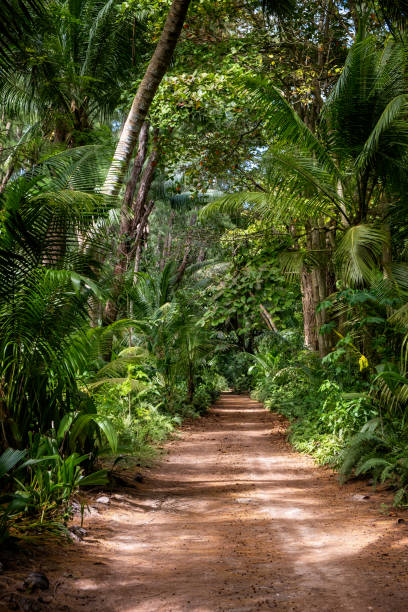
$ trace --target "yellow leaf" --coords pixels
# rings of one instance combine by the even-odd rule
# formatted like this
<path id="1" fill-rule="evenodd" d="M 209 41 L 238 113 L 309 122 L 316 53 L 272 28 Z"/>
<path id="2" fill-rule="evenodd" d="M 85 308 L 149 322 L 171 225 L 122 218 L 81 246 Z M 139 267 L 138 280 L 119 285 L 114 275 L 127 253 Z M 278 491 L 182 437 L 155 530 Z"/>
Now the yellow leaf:
<path id="1" fill-rule="evenodd" d="M 360 371 L 361 371 L 366 368 L 367 368 L 369 364 L 367 358 L 362 354 L 359 359 L 359 363 Z"/>

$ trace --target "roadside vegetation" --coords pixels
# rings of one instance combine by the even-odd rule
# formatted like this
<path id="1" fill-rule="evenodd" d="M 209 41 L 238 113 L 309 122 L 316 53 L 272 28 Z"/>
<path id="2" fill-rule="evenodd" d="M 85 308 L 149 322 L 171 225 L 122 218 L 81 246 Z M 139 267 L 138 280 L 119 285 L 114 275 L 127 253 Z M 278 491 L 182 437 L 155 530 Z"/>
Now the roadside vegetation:
<path id="1" fill-rule="evenodd" d="M 408 92 L 405 17 L 402 3 L 315 0 L 268 2 L 111 1 L 15 0 L 4 13 L 6 28 L 0 39 L 0 478 L 0 543 L 11 537 L 35 539 L 46 533 L 63 534 L 72 512 L 72 498 L 81 487 L 107 486 L 117 465 L 152 465 L 160 443 L 186 419 L 200 417 L 224 389 L 250 392 L 270 410 L 281 412 L 291 420 L 290 438 L 296 449 L 338 469 L 343 478 L 368 475 L 395 488 L 395 504 L 408 504 L 407 341 L 408 309 L 407 212 Z"/>

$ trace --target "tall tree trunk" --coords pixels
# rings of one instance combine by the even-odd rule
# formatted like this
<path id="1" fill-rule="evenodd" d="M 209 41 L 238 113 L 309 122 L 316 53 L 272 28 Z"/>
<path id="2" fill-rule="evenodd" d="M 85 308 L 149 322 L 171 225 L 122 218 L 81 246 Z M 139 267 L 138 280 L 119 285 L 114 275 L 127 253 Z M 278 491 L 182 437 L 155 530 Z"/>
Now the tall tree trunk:
<path id="1" fill-rule="evenodd" d="M 271 315 L 264 305 L 260 302 L 259 307 L 261 316 L 265 322 L 268 328 L 276 333 L 279 333 L 278 329 Z"/>
<path id="2" fill-rule="evenodd" d="M 326 254 L 329 247 L 326 229 L 316 219 L 314 228 L 308 222 L 305 227 L 306 231 L 306 239 L 307 249 L 314 254 L 319 263 L 309 271 L 304 267 L 301 274 L 301 286 L 305 344 L 309 349 L 319 351 L 320 357 L 324 356 L 330 351 L 332 337 L 328 334 L 320 335 L 320 329 L 327 321 L 327 314 L 325 309 L 317 311 L 318 307 L 334 289 L 334 278 L 328 267 Z"/>
<path id="3" fill-rule="evenodd" d="M 4 134 L 3 138 L 6 140 L 7 139 L 11 129 L 11 125 L 12 127 L 11 121 L 7 121 L 6 126 L 5 124 Z M 5 147 L 0 143 L 0 156 L 1 156 Z M 4 118 L 2 118 L 2 121 L 4 121 Z"/>
<path id="4" fill-rule="evenodd" d="M 136 249 L 134 261 L 134 267 L 133 276 L 134 284 L 137 280 L 137 276 L 139 272 L 140 266 L 141 255 L 142 253 L 141 243 L 139 242 Z"/>
<path id="5" fill-rule="evenodd" d="M 304 335 L 304 342 L 306 347 L 311 350 L 316 351 L 318 350 L 318 344 L 316 327 L 315 306 L 313 297 L 312 280 L 312 273 L 304 267 L 301 274 L 301 282 L 302 304 L 303 315 Z"/>
<path id="6" fill-rule="evenodd" d="M 140 174 L 143 163 L 142 159 L 146 154 L 145 149 L 146 143 L 144 138 L 142 139 L 132 172 L 130 179 L 133 185 L 126 187 L 125 200 L 121 213 L 120 233 L 119 242 L 117 250 L 117 261 L 115 269 L 115 275 L 118 276 L 126 271 L 130 262 L 131 255 L 134 251 L 133 246 L 137 233 L 139 225 L 143 217 L 147 196 L 152 184 L 156 170 L 157 162 L 159 154 L 157 143 L 157 131 L 155 131 L 154 145 L 141 177 L 135 198 L 134 196 L 136 188 L 136 173 L 138 178 Z"/>
<path id="7" fill-rule="evenodd" d="M 193 367 L 190 361 L 188 369 L 188 385 L 187 383 L 188 390 L 187 395 L 188 401 L 191 405 L 192 401 L 193 403 L 195 390 L 194 376 Z"/>
<path id="8" fill-rule="evenodd" d="M 201 246 L 198 253 L 197 259 L 197 263 L 201 263 L 204 262 L 206 253 L 205 250 L 206 249 L 202 246 Z"/>
<path id="9" fill-rule="evenodd" d="M 142 219 L 147 197 L 155 175 L 159 156 L 158 137 L 158 130 L 155 130 L 154 135 L 154 142 L 152 150 L 142 175 L 137 193 L 132 206 L 133 218 L 131 222 L 131 237 L 134 239 L 139 225 Z"/>
<path id="10" fill-rule="evenodd" d="M 1 182 L 0 187 L 0 193 L 3 193 L 11 177 L 16 169 L 16 165 L 17 161 L 16 151 L 18 151 L 18 146 L 11 154 L 6 161 L 7 169 L 5 174 Z M 16 135 L 19 145 L 21 140 L 23 133 L 22 127 L 17 127 L 16 131 Z"/>
<path id="11" fill-rule="evenodd" d="M 326 247 L 325 230 L 318 226 L 311 229 L 311 248 L 315 253 L 320 263 L 312 271 L 312 290 L 314 302 L 318 343 L 320 356 L 323 357 L 328 353 L 330 345 L 330 339 L 328 335 L 319 333 L 321 328 L 327 321 L 326 309 L 322 309 L 317 312 L 317 307 L 327 298 L 327 263 L 325 255 Z"/>
<path id="12" fill-rule="evenodd" d="M 126 242 L 130 239 L 132 222 L 131 214 L 133 202 L 138 181 L 146 158 L 149 132 L 149 125 L 146 121 L 142 127 L 139 137 L 139 142 L 138 151 L 136 155 L 130 176 L 126 188 L 121 210 L 120 217 L 118 252 L 118 257 L 117 266 L 120 262 L 122 266 L 122 259 L 126 260 L 128 247 Z"/>
<path id="13" fill-rule="evenodd" d="M 139 86 L 124 126 L 104 185 L 103 192 L 109 195 L 114 195 L 118 193 L 131 158 L 140 131 L 145 120 L 152 101 L 160 83 L 170 63 L 172 56 L 180 35 L 191 0 L 173 0 L 160 38 L 142 81 Z"/>
<path id="14" fill-rule="evenodd" d="M 123 202 L 123 206 L 127 213 L 130 210 L 134 197 L 138 181 L 146 158 L 148 141 L 149 139 L 149 122 L 145 121 L 142 126 L 139 136 L 139 143 L 137 152 L 129 179 L 127 183 Z"/>
<path id="15" fill-rule="evenodd" d="M 143 215 L 140 220 L 129 257 L 130 260 L 133 260 L 138 255 L 140 261 L 141 248 L 142 242 L 146 240 L 146 229 L 148 226 L 148 220 L 151 213 L 154 207 L 154 200 L 152 199 L 144 209 Z M 139 263 L 138 261 L 137 268 L 138 268 Z M 136 261 L 135 264 L 136 267 Z"/>
<path id="16" fill-rule="evenodd" d="M 8 183 L 8 182 L 12 175 L 14 171 L 15 167 L 13 162 L 11 162 L 7 169 L 6 173 L 3 178 L 0 185 L 0 193 L 3 193 Z"/>

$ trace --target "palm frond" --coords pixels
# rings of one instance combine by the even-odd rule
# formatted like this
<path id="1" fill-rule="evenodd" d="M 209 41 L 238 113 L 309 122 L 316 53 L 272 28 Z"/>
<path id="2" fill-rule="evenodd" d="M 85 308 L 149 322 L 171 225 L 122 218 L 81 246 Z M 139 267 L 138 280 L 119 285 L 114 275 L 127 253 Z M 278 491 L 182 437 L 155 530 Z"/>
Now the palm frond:
<path id="1" fill-rule="evenodd" d="M 226 195 L 211 202 L 201 209 L 199 215 L 204 220 L 218 214 L 228 214 L 232 216 L 238 216 L 243 213 L 249 215 L 256 215 L 258 208 L 260 205 L 264 206 L 270 204 L 271 200 L 269 194 L 262 192 L 240 192 Z"/>
<path id="2" fill-rule="evenodd" d="M 395 27 L 404 31 L 406 27 L 408 19 L 408 4 L 407 0 L 379 0 L 379 4 L 384 17 L 391 30 L 395 33 Z"/>
<path id="3" fill-rule="evenodd" d="M 404 129 L 405 122 L 401 125 L 401 120 L 406 117 L 408 106 L 408 94 L 401 94 L 391 100 L 385 108 L 369 136 L 355 162 L 357 170 L 363 170 L 372 161 L 373 157 L 379 153 L 383 155 L 388 147 L 387 137 L 391 139 L 394 145 L 396 137 L 400 143 L 404 137 L 408 140 L 408 129 Z M 393 126 L 398 128 L 393 133 L 389 133 Z M 400 127 L 404 128 L 401 131 Z"/>
<path id="4" fill-rule="evenodd" d="M 347 230 L 344 234 L 336 250 L 335 258 L 341 274 L 344 280 L 352 286 L 360 286 L 366 283 L 372 283 L 378 272 L 378 268 L 381 255 L 383 248 L 387 243 L 388 237 L 386 231 L 380 228 L 368 225 L 357 225 Z"/>
<path id="5" fill-rule="evenodd" d="M 41 0 L 9 0 L 2 4 L 2 27 L 0 37 L 0 64 L 8 68 L 13 60 L 13 52 L 16 48 L 19 49 L 23 47 L 22 40 L 26 39 L 27 33 L 34 32 L 34 18 L 39 16 L 41 17 L 44 10 L 44 6 Z"/>
<path id="6" fill-rule="evenodd" d="M 243 87 L 250 90 L 252 101 L 263 111 L 265 128 L 271 137 L 285 143 L 296 146 L 301 145 L 303 149 L 308 151 L 309 155 L 314 157 L 327 171 L 336 174 L 337 170 L 336 166 L 325 148 L 317 137 L 302 120 L 296 111 L 285 98 L 282 92 L 269 81 L 260 77 L 246 78 Z"/>
<path id="7" fill-rule="evenodd" d="M 278 256 L 278 262 L 281 269 L 284 274 L 290 277 L 295 277 L 299 276 L 304 268 L 311 269 L 320 265 L 319 257 L 320 253 L 316 254 L 309 250 L 303 249 L 297 249 L 299 250 L 285 251 L 280 252 Z"/>

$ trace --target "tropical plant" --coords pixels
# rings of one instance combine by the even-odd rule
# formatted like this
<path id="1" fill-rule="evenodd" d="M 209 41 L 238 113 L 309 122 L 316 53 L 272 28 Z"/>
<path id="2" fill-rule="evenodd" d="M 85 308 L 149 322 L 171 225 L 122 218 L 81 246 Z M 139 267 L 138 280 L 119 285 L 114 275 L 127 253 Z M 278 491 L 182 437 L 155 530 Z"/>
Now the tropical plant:
<path id="1" fill-rule="evenodd" d="M 26 33 L 26 43 L 24 48 L 15 48 L 10 58 L 10 64 L 3 73 L 0 91 L 0 102 L 8 117 L 39 122 L 46 134 L 57 143 L 83 144 L 90 140 L 89 133 L 96 120 L 111 118 L 119 102 L 122 87 L 132 75 L 136 65 L 143 60 L 146 44 L 144 33 L 143 15 L 129 8 L 121 14 L 116 0 L 82 0 L 74 3 L 63 0 L 53 0 L 43 4 L 43 9 L 31 32 Z"/>
<path id="2" fill-rule="evenodd" d="M 70 515 L 69 501 L 73 493 L 81 486 L 105 485 L 108 481 L 106 470 L 100 470 L 84 476 L 81 465 L 89 459 L 88 455 L 71 454 L 64 457 L 60 454 L 57 438 L 37 435 L 32 441 L 29 451 L 17 451 L 9 448 L 0 457 L 0 479 L 3 485 L 14 491 L 0 495 L 0 541 L 8 539 L 11 526 L 13 533 L 23 537 L 28 527 L 28 531 L 53 529 L 64 531 L 63 524 L 58 524 L 59 516 L 65 517 L 65 521 Z M 28 453 L 29 458 L 21 463 Z"/>
<path id="3" fill-rule="evenodd" d="M 79 410 L 89 401 L 78 386 L 77 377 L 81 371 L 86 370 L 92 347 L 92 334 L 87 333 L 88 307 L 89 300 L 101 299 L 102 294 L 97 283 L 98 255 L 103 247 L 104 222 L 110 205 L 99 195 L 72 189 L 77 179 L 77 161 L 67 163 L 63 154 L 30 175 L 23 176 L 10 183 L 2 199 L 2 225 L 0 231 L 0 361 L 1 365 L 0 396 L 2 431 L 2 446 L 13 445 L 26 446 L 30 430 L 46 432 L 54 421 L 56 428 L 67 411 Z M 98 227 L 92 222 L 97 217 L 102 221 Z"/>
<path id="4" fill-rule="evenodd" d="M 281 258 L 284 271 L 291 274 L 312 271 L 318 293 L 311 295 L 315 308 L 331 292 L 327 280 L 334 271 L 346 283 L 356 286 L 372 283 L 381 268 L 392 274 L 387 218 L 396 198 L 400 207 L 405 206 L 404 200 L 396 195 L 404 192 L 407 134 L 403 128 L 408 102 L 404 72 L 405 52 L 401 43 L 389 40 L 383 49 L 378 49 L 375 38 L 361 36 L 350 50 L 343 72 L 332 93 L 324 105 L 317 134 L 312 131 L 285 99 L 281 92 L 269 82 L 258 79 L 249 80 L 245 85 L 254 92 L 256 104 L 263 109 L 265 130 L 271 139 L 263 161 L 263 191 L 230 194 L 206 207 L 204 215 L 219 212 L 237 213 L 244 210 L 244 214 L 262 218 L 265 223 L 291 223 L 294 246 Z M 324 309 L 315 316 L 319 326 L 327 322 Z M 326 268 L 332 254 L 332 272 Z M 328 349 L 322 346 L 322 355 Z"/>
<path id="5" fill-rule="evenodd" d="M 29 35 L 33 34 L 35 18 L 43 15 L 44 6 L 41 1 L 33 0 L 13 0 L 4 4 L 2 8 L 2 19 L 3 27 L 0 36 L 0 62 L 4 68 L 9 67 L 12 60 L 12 55 L 16 50 L 21 51 L 23 47 L 22 41 Z"/>

